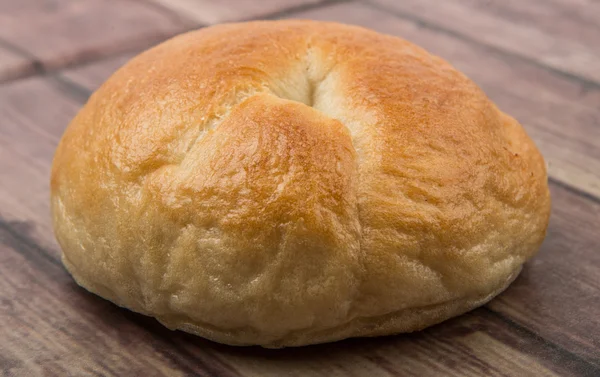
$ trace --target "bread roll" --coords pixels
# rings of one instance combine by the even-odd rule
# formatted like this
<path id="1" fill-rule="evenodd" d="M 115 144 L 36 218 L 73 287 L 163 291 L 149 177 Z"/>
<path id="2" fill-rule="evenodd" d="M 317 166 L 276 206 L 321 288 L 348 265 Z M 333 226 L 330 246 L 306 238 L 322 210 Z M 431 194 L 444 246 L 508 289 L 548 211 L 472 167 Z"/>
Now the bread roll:
<path id="1" fill-rule="evenodd" d="M 63 252 L 62 261 L 80 286 L 118 305 L 155 318 L 169 328 L 183 330 L 221 343 L 270 347 L 298 346 L 353 337 L 378 336 L 419 330 L 482 305 L 507 288 L 542 243 L 548 223 L 550 203 L 544 159 L 516 120 L 500 111 L 474 83 L 443 60 L 406 41 L 355 26 L 311 21 L 273 21 L 218 25 L 180 35 L 135 57 L 100 87 L 67 128 L 55 154 L 51 180 L 51 202 L 55 232 Z"/>

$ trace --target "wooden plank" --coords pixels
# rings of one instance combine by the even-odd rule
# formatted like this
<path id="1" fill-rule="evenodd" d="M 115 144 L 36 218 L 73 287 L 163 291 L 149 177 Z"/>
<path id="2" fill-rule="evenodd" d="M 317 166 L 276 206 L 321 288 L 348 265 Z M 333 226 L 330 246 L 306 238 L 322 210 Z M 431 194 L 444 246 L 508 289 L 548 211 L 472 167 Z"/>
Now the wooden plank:
<path id="1" fill-rule="evenodd" d="M 556 76 L 534 65 L 488 53 L 479 47 L 405 20 L 400 20 L 364 5 L 356 4 L 342 4 L 318 10 L 293 15 L 298 18 L 308 18 L 357 24 L 406 38 L 449 60 L 477 81 L 504 110 L 520 119 L 541 148 L 550 164 L 550 171 L 553 176 L 596 194 L 600 194 L 600 147 L 599 108 L 594 108 L 594 97 L 589 97 L 580 104 L 577 98 L 569 98 L 570 94 L 577 93 L 577 84 Z M 502 298 L 491 303 L 490 307 L 559 344 L 598 364 L 600 359 L 600 300 L 590 298 L 600 290 L 600 255 L 597 251 L 600 240 L 600 205 L 574 196 L 557 186 L 553 186 L 553 212 L 548 239 L 539 255 L 525 270 L 524 274 Z M 567 296 L 569 305 L 558 308 Z M 565 251 L 569 253 L 569 264 L 564 261 Z M 540 306 L 532 305 L 533 302 L 544 303 Z"/>
<path id="2" fill-rule="evenodd" d="M 0 43 L 0 83 L 12 79 L 26 75 L 35 71 L 34 66 L 32 61 L 24 56 L 15 52 L 8 48 L 2 46 L 1 40 Z"/>
<path id="3" fill-rule="evenodd" d="M 549 15 L 537 15 L 534 22 L 521 20 L 513 16 L 504 17 L 495 11 L 495 4 L 499 4 L 504 0 L 479 0 L 479 6 L 473 6 L 472 1 L 452 0 L 448 1 L 426 0 L 367 0 L 393 10 L 398 11 L 400 15 L 433 24 L 468 38 L 518 55 L 556 69 L 600 83 L 600 71 L 597 67 L 597 63 L 600 59 L 600 47 L 598 47 L 598 16 L 600 12 L 600 4 L 591 1 L 581 0 L 577 6 L 571 1 L 562 1 L 562 6 L 550 1 L 536 0 L 537 10 L 541 9 Z M 552 24 L 565 19 L 565 13 L 570 15 L 570 28 L 574 27 L 569 34 L 557 32 L 556 25 L 553 29 L 555 33 L 547 33 L 548 27 L 544 28 L 538 25 L 539 20 L 546 19 L 542 25 Z M 519 12 L 524 3 L 530 3 L 516 0 L 512 5 L 513 15 Z M 573 13 L 571 9 L 576 9 L 578 13 Z M 585 14 L 586 18 L 579 17 Z M 529 9 L 530 13 L 536 11 Z"/>
<path id="4" fill-rule="evenodd" d="M 0 88 L 0 176 L 11 179 L 0 179 L 0 215 L 12 220 L 29 222 L 34 228 L 31 233 L 45 246 L 57 251 L 50 222 L 49 198 L 48 193 L 49 173 L 54 152 L 64 128 L 82 105 L 61 92 L 58 87 L 49 80 L 40 78 L 31 78 L 6 84 Z"/>
<path id="5" fill-rule="evenodd" d="M 180 332 L 171 332 L 153 320 L 121 309 L 77 287 L 58 263 L 41 256 L 46 251 L 25 245 L 3 223 L 0 228 L 0 289 L 3 293 L 0 314 L 0 352 L 3 361 L 0 367 L 1 375 L 28 376 L 102 375 L 107 376 L 182 376 L 186 375 L 219 376 L 385 376 L 399 375 L 408 376 L 436 375 L 459 376 L 504 375 L 568 376 L 592 375 L 597 371 L 581 361 L 572 360 L 540 339 L 528 336 L 482 309 L 416 334 L 372 339 L 356 339 L 318 346 L 281 350 L 226 347 Z"/>
<path id="6" fill-rule="evenodd" d="M 554 38 L 561 38 L 570 42 L 576 41 L 596 51 L 600 50 L 600 46 L 597 42 L 600 34 L 600 23 L 598 18 L 600 14 L 600 3 L 593 0 L 530 0 L 526 1 L 516 0 L 462 0 L 461 4 L 477 11 L 486 13 L 493 17 L 517 24 L 531 26 Z"/>
<path id="7" fill-rule="evenodd" d="M 425 27 L 413 21 L 400 19 L 362 4 L 341 4 L 313 11 L 298 13 L 293 17 L 338 21 L 369 27 L 382 32 L 403 37 L 446 59 L 476 82 L 499 107 L 520 121 L 541 150 L 549 164 L 550 175 L 581 190 L 600 197 L 600 124 L 600 88 L 584 87 L 578 82 L 552 73 L 534 64 L 489 51 L 485 47 L 462 40 L 437 30 Z"/>
<path id="8" fill-rule="evenodd" d="M 53 68 L 81 61 L 88 61 L 99 57 L 153 44 L 190 27 L 191 23 L 185 24 L 179 17 L 138 1 L 94 0 L 81 1 L 71 0 L 1 0 L 0 5 L 0 37 L 36 58 L 47 68 Z"/>
<path id="9" fill-rule="evenodd" d="M 135 53 L 131 52 L 115 56 L 99 61 L 87 64 L 81 65 L 77 67 L 71 68 L 60 73 L 61 76 L 84 87 L 90 92 L 95 90 L 115 72 L 119 68 L 141 51 Z"/>
<path id="10" fill-rule="evenodd" d="M 222 0 L 218 1 L 208 0 L 151 0 L 161 5 L 203 24 L 213 24 L 223 22 L 246 20 L 264 17 L 272 14 L 307 5 L 316 4 L 324 0 L 263 0 L 259 1 L 253 0 Z"/>
<path id="11" fill-rule="evenodd" d="M 418 333 L 391 337 L 370 339 L 357 339 L 295 350 L 281 350 L 275 359 L 270 351 L 253 349 L 251 353 L 232 352 L 234 365 L 243 367 L 247 376 L 276 376 L 287 370 L 286 376 L 482 376 L 546 376 L 563 375 L 576 376 L 593 375 L 595 370 L 586 366 L 574 364 L 558 352 L 553 351 L 539 339 L 534 340 L 519 331 L 507 327 L 505 323 L 484 310 L 478 310 Z M 564 370 L 561 365 L 569 365 Z"/>

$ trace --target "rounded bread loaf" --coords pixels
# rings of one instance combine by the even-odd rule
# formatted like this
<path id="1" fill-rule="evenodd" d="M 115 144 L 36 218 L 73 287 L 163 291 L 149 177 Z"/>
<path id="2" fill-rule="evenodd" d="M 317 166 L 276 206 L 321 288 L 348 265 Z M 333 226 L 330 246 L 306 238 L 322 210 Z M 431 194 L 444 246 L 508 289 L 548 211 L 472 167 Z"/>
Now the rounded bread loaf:
<path id="1" fill-rule="evenodd" d="M 349 25 L 298 20 L 254 22 L 218 25 L 180 35 L 133 58 L 97 90 L 67 128 L 56 152 L 51 177 L 51 204 L 55 233 L 63 251 L 62 262 L 81 286 L 121 306 L 157 318 L 163 325 L 231 345 L 296 346 L 360 336 L 376 336 L 419 330 L 482 305 L 506 288 L 538 249 L 545 235 L 551 208 L 544 159 L 516 120 L 500 111 L 475 84 L 445 61 L 402 39 Z"/>

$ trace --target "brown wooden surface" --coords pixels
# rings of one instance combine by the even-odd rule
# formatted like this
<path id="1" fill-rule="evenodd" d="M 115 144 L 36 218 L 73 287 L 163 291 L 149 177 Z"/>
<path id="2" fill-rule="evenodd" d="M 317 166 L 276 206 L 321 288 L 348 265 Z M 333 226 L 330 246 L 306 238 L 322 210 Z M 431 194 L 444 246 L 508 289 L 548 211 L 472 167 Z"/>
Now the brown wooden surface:
<path id="1" fill-rule="evenodd" d="M 536 0 L 526 1 L 452 0 L 447 2 L 407 0 L 322 1 L 178 0 L 0 0 L 0 243 L 0 376 L 523 376 L 600 376 L 600 43 L 600 4 L 591 0 Z M 447 59 L 478 83 L 501 108 L 519 119 L 538 144 L 549 162 L 553 210 L 548 236 L 541 250 L 509 289 L 486 306 L 419 333 L 374 339 L 359 339 L 297 349 L 271 350 L 222 346 L 181 332 L 171 332 L 149 318 L 121 309 L 77 287 L 61 265 L 49 218 L 48 193 L 49 170 L 54 150 L 64 128 L 93 90 L 138 51 L 178 32 L 206 24 L 257 17 L 326 19 L 361 25 L 408 39 Z"/>
<path id="2" fill-rule="evenodd" d="M 249 20 L 284 12 L 292 12 L 307 6 L 329 2 L 331 2 L 327 0 L 221 0 L 217 1 L 213 0 L 150 0 L 178 13 L 185 17 L 203 24 L 213 24 L 221 22 Z"/>
<path id="3" fill-rule="evenodd" d="M 0 83 L 17 77 L 25 75 L 33 71 L 34 67 L 33 63 L 28 59 L 17 52 L 12 50 L 10 46 L 2 45 L 0 41 Z"/>
<path id="4" fill-rule="evenodd" d="M 461 38 L 484 44 L 527 59 L 551 68 L 594 81 L 600 81 L 600 72 L 597 63 L 600 59 L 600 46 L 598 42 L 598 17 L 600 6 L 595 0 L 563 1 L 536 0 L 532 1 L 512 1 L 501 7 L 501 0 L 441 0 L 368 0 L 385 7 L 397 11 L 398 16 L 412 18 L 452 33 Z M 573 22 L 562 29 L 555 27 L 549 28 L 548 25 L 556 25 L 566 19 Z M 540 9 L 549 9 L 548 14 L 539 14 Z M 511 16 L 511 13 L 523 14 L 523 17 Z M 538 5 L 537 11 L 531 9 L 533 5 Z M 522 7 L 524 12 L 518 12 Z"/>
<path id="5" fill-rule="evenodd" d="M 1 0 L 0 5 L 0 38 L 20 50 L 24 56 L 37 61 L 43 66 L 53 68 L 80 61 L 93 59 L 113 53 L 130 49 L 139 46 L 147 46 L 176 34 L 193 25 L 173 12 L 167 12 L 134 0 L 17 0 Z"/>

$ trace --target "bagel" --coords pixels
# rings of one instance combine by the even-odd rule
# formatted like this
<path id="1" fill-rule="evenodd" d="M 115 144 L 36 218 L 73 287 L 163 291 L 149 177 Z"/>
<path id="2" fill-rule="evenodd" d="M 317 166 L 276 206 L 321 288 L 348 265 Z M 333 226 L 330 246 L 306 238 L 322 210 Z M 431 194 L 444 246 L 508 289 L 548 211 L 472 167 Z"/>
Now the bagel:
<path id="1" fill-rule="evenodd" d="M 542 244 L 549 220 L 550 202 L 545 161 L 518 121 L 499 110 L 473 82 L 442 59 L 404 40 L 354 26 L 323 22 L 295 20 L 223 24 L 181 34 L 137 56 L 111 76 L 92 96 L 66 129 L 55 154 L 51 176 L 51 204 L 53 223 L 65 266 L 80 286 L 120 306 L 155 318 L 170 329 L 179 329 L 225 344 L 282 347 L 328 342 L 351 337 L 378 336 L 419 330 L 482 305 L 507 288 Z"/>

